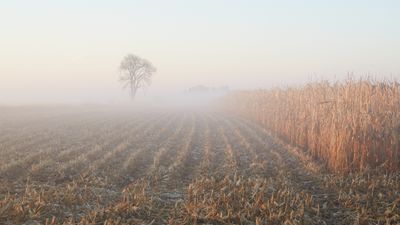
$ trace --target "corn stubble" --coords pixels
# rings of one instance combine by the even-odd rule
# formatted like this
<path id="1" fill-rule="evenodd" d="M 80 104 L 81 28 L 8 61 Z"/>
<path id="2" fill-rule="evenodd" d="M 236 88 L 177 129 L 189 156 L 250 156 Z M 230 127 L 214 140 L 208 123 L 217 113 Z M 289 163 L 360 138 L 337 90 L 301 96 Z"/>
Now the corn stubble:
<path id="1" fill-rule="evenodd" d="M 45 140 L 57 133 L 64 142 L 56 141 L 26 148 L 31 143 L 40 143 L 34 137 L 26 142 L 17 134 L 21 127 L 28 127 L 25 135 L 31 134 L 31 129 L 39 129 L 36 124 L 37 118 L 31 118 L 33 124 L 26 124 L 26 120 L 10 118 L 2 123 L 15 135 L 0 136 L 7 146 L 14 146 L 11 152 L 0 146 L 0 160 L 0 224 L 94 225 L 151 224 L 245 224 L 253 225 L 276 224 L 400 224 L 400 176 L 396 173 L 381 173 L 391 168 L 389 162 L 375 168 L 364 168 L 361 172 L 339 173 L 329 170 L 311 154 L 302 151 L 299 146 L 288 145 L 287 141 L 275 137 L 256 123 L 238 116 L 218 113 L 162 113 L 144 115 L 136 114 L 134 120 L 130 114 L 91 113 L 89 122 L 85 116 L 54 116 L 54 121 L 44 128 L 52 132 L 35 137 Z M 66 124 L 70 124 L 71 132 L 63 133 Z M 29 112 L 25 112 L 24 118 L 29 118 Z M 244 95 L 235 95 L 239 100 Z M 225 103 L 233 104 L 231 99 Z M 242 110 L 242 114 L 251 112 Z"/>

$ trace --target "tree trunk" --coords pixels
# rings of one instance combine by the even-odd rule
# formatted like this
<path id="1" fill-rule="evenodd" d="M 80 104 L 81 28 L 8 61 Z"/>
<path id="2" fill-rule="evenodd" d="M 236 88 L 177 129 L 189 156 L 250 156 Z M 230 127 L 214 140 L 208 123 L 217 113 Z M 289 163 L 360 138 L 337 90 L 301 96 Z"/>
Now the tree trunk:
<path id="1" fill-rule="evenodd" d="M 131 100 L 133 101 L 135 98 L 137 90 L 136 88 L 132 87 L 131 90 Z"/>
<path id="2" fill-rule="evenodd" d="M 135 98 L 137 90 L 137 88 L 133 83 L 132 81 L 130 86 L 131 92 L 131 100 L 133 101 Z"/>

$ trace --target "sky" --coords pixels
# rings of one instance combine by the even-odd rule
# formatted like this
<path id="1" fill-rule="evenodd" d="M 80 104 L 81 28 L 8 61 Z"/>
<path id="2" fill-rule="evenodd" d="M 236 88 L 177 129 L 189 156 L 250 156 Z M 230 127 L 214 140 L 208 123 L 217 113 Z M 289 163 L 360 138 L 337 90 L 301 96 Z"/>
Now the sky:
<path id="1" fill-rule="evenodd" d="M 138 95 L 157 97 L 179 92 L 196 85 L 219 86 L 228 86 L 232 89 L 250 89 L 302 83 L 315 79 L 341 79 L 349 73 L 379 77 L 400 78 L 400 1 L 378 0 L 335 0 L 249 1 L 222 0 L 182 1 L 120 0 L 107 1 L 71 0 L 35 0 L 0 0 L 0 104 L 63 103 L 85 103 L 126 101 L 129 97 L 118 81 L 118 67 L 125 54 L 132 53 L 149 60 L 158 68 L 151 87 Z"/>

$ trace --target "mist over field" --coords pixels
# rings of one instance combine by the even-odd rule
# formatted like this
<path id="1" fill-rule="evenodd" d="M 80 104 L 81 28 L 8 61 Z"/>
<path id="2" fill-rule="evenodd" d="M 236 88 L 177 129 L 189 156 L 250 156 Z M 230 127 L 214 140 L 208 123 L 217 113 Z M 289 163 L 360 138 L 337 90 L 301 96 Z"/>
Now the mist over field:
<path id="1" fill-rule="evenodd" d="M 266 88 L 305 83 L 317 79 L 341 80 L 352 72 L 356 77 L 369 75 L 373 77 L 399 77 L 400 59 L 399 3 L 395 1 L 338 1 L 331 3 L 324 1 L 310 1 L 304 4 L 296 1 L 275 2 L 269 1 L 221 1 L 181 2 L 147 1 L 85 2 L 73 1 L 63 2 L 41 1 L 37 2 L 23 1 L 1 2 L 0 15 L 1 36 L 0 41 L 0 104 L 67 104 L 129 102 L 129 97 L 121 88 L 121 84 L 118 80 L 120 61 L 129 53 L 148 59 L 157 69 L 150 88 L 138 93 L 138 98 L 150 100 L 176 96 L 185 90 L 198 85 L 213 87 L 228 86 L 231 90 Z"/>
<path id="2" fill-rule="evenodd" d="M 168 1 L 121 0 L 113 1 L 31 1 L 0 1 L 0 225 L 47 225 L 226 224 L 255 225 L 278 224 L 291 225 L 314 224 L 400 224 L 400 2 L 392 0 L 336 1 L 319 0 L 297 1 L 176 0 Z"/>

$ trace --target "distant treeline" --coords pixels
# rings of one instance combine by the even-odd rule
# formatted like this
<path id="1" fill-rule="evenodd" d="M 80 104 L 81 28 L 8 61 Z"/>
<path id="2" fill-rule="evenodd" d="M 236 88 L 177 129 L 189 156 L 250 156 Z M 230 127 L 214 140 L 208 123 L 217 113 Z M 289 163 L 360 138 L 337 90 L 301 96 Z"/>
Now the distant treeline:
<path id="1" fill-rule="evenodd" d="M 225 93 L 229 91 L 229 87 L 228 86 L 216 87 L 210 87 L 202 85 L 199 85 L 192 87 L 184 91 L 187 94 L 214 94 Z"/>

